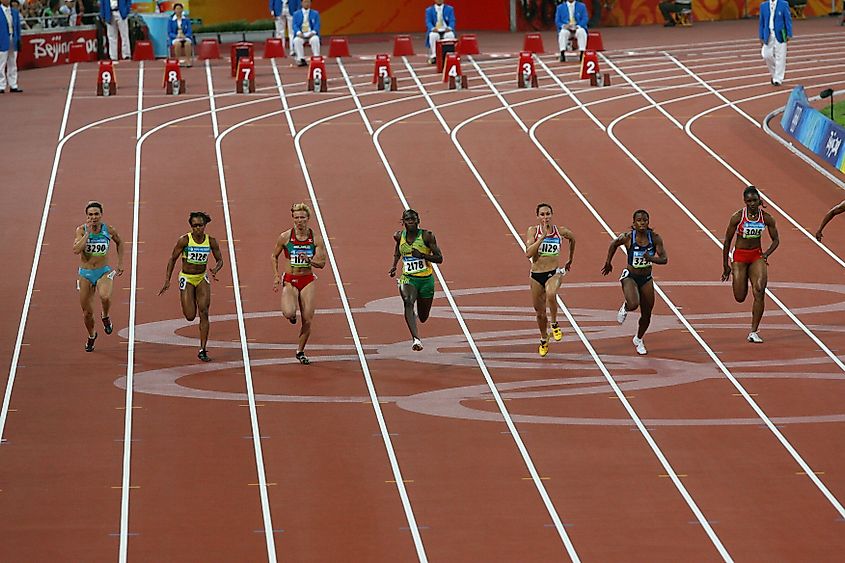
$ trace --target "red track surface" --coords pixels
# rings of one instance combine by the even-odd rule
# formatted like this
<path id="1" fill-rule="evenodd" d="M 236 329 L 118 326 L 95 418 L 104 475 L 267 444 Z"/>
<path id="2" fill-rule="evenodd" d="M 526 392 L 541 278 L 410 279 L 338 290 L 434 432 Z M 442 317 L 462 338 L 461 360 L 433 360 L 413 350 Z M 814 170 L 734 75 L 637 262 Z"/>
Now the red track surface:
<path id="1" fill-rule="evenodd" d="M 17 157 L 16 180 L 0 193 L 8 271 L 0 282 L 0 359 L 8 365 L 0 451 L 0 542 L 5 560 L 335 561 L 553 561 L 576 557 L 588 561 L 837 561 L 844 550 L 843 370 L 833 359 L 845 345 L 841 322 L 842 267 L 796 227 L 813 231 L 824 212 L 843 197 L 839 189 L 752 124 L 786 102 L 788 88 L 771 88 L 754 37 L 757 22 L 727 22 L 684 29 L 605 29 L 614 86 L 592 90 L 576 77 L 576 66 L 542 58 L 568 91 L 539 66 L 540 90 L 516 91 L 514 54 L 520 36 L 482 35 L 484 53 L 511 52 L 510 58 L 484 56 L 463 63 L 473 88 L 450 93 L 420 57 L 409 61 L 428 97 L 424 97 L 400 59 L 392 61 L 402 89 L 396 94 L 374 92 L 371 60 L 344 61 L 363 115 L 333 60 L 329 94 L 304 93 L 302 70 L 279 64 L 283 98 L 268 61 L 258 61 L 258 94 L 234 96 L 227 62 L 187 69 L 188 96 L 162 97 L 160 62 L 143 68 L 141 135 L 138 139 L 139 66 L 120 64 L 120 96 L 94 98 L 95 67 L 77 68 L 64 139 L 59 138 L 71 66 L 24 74 L 25 96 L 3 97 L 5 153 Z M 741 205 L 742 179 L 757 184 L 771 200 L 783 242 L 771 261 L 769 287 L 796 321 L 768 298 L 761 347 L 745 343 L 751 304 L 736 304 L 721 274 L 721 250 L 703 230 L 721 240 L 729 215 Z M 321 276 L 309 368 L 293 361 L 297 331 L 281 319 L 268 264 L 274 237 L 289 226 L 289 205 L 315 196 L 333 259 Z M 128 242 L 126 272 L 114 287 L 116 334 L 99 338 L 96 353 L 85 354 L 69 241 L 89 198 L 104 201 L 106 218 Z M 658 297 L 646 357 L 637 357 L 629 341 L 639 314 L 618 327 L 619 283 L 599 274 L 610 238 L 599 218 L 618 233 L 638 207 L 647 208 L 671 258 L 654 276 L 678 313 Z M 522 237 L 538 200 L 553 203 L 557 220 L 578 236 L 575 264 L 560 292 L 578 330 L 561 314 L 566 336 L 544 360 L 536 356 L 536 329 L 527 289 L 527 265 L 509 222 Z M 196 327 L 181 321 L 176 291 L 158 297 L 167 256 L 193 208 L 209 211 L 228 264 L 212 292 L 211 364 L 196 363 Z M 445 257 L 432 319 L 421 328 L 426 350 L 411 353 L 394 282 L 386 274 L 403 205 L 400 193 L 436 234 Z M 826 18 L 799 22 L 789 53 L 787 81 L 814 90 L 845 81 L 838 59 L 844 41 Z M 835 222 L 827 228 L 825 245 L 841 259 L 845 230 Z M 40 251 L 31 294 L 28 285 L 35 247 Z M 727 167 L 705 152 L 693 135 L 723 159 Z M 661 114 L 632 82 L 666 110 Z M 282 109 L 289 104 L 295 139 Z"/>

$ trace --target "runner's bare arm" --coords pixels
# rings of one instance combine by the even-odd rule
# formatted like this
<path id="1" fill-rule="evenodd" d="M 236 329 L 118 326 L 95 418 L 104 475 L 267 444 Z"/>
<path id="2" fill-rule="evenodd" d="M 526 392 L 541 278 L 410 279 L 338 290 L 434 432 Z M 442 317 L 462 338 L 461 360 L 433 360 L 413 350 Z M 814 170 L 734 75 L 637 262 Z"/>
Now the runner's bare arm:
<path id="1" fill-rule="evenodd" d="M 779 245 L 779 235 L 774 218 L 768 213 L 764 211 L 763 213 L 764 217 L 764 221 L 767 227 L 769 235 L 771 239 L 771 243 L 768 249 L 763 254 L 763 258 L 766 259 L 774 252 Z"/>
<path id="2" fill-rule="evenodd" d="M 124 251 L 125 251 L 123 242 L 117 230 L 112 226 L 110 226 L 110 230 L 112 239 L 115 243 L 118 257 L 118 263 L 116 267 L 116 272 L 118 276 L 122 275 L 124 271 L 123 265 L 124 259 Z"/>
<path id="3" fill-rule="evenodd" d="M 567 272 L 571 269 L 572 263 L 574 259 L 574 255 L 576 243 L 575 235 L 569 229 L 564 227 L 560 227 L 559 232 L 561 236 L 569 241 L 569 257 L 567 262 L 565 263 L 564 267 Z"/>
<path id="4" fill-rule="evenodd" d="M 274 290 L 277 290 L 277 286 L 281 283 L 281 275 L 279 271 L 278 260 L 284 249 L 286 242 L 289 238 L 290 230 L 287 230 L 279 235 L 271 257 L 271 262 L 274 275 Z"/>
<path id="5" fill-rule="evenodd" d="M 315 248 L 315 252 L 313 257 L 310 262 L 311 267 L 321 269 L 325 267 L 327 260 L 327 254 L 323 237 L 316 233 L 314 237 Z"/>
<path id="6" fill-rule="evenodd" d="M 728 225 L 723 243 L 723 268 L 722 281 L 726 281 L 730 278 L 731 270 L 729 256 L 731 245 L 741 218 L 742 211 L 741 210 L 734 213 L 731 218 Z"/>
<path id="7" fill-rule="evenodd" d="M 443 257 L 435 238 L 434 232 L 429 231 L 423 231 L 423 241 L 430 249 L 432 253 L 430 254 L 424 254 L 414 249 L 413 256 L 418 258 L 422 258 L 430 262 L 440 264 L 443 262 Z"/>
<path id="8" fill-rule="evenodd" d="M 664 265 L 668 263 L 668 255 L 666 252 L 662 237 L 656 233 L 653 233 L 653 242 L 654 240 L 655 251 L 653 255 L 649 257 L 649 261 L 654 264 Z"/>
<path id="9" fill-rule="evenodd" d="M 537 233 L 537 226 L 531 226 L 528 230 L 524 241 L 526 246 L 525 256 L 530 259 L 536 258 L 538 256 L 539 248 L 542 242 L 542 239 L 537 239 L 536 235 Z"/>
<path id="10" fill-rule="evenodd" d="M 815 234 L 816 239 L 820 241 L 822 240 L 822 232 L 825 227 L 835 216 L 845 212 L 845 201 L 842 201 L 827 212 Z"/>
<path id="11" fill-rule="evenodd" d="M 217 239 L 213 237 L 209 237 L 209 241 L 212 254 L 214 257 L 216 262 L 214 268 L 210 270 L 213 279 L 217 280 L 216 275 L 224 266 L 224 261 L 222 255 Z"/>
<path id="12" fill-rule="evenodd" d="M 602 275 L 608 275 L 612 270 L 612 260 L 618 247 L 624 244 L 630 234 L 626 232 L 613 239 L 609 246 L 606 261 L 601 271 Z"/>
<path id="13" fill-rule="evenodd" d="M 161 295 L 169 288 L 170 283 L 170 279 L 176 263 L 188 243 L 188 239 L 187 235 L 183 235 L 177 242 L 174 248 L 166 268 L 166 278 L 164 284 L 158 294 Z"/>
<path id="14" fill-rule="evenodd" d="M 395 277 L 397 265 L 401 255 L 399 248 L 401 236 L 401 232 L 397 231 L 394 235 L 395 245 L 394 258 L 392 266 L 388 272 L 390 277 Z"/>
<path id="15" fill-rule="evenodd" d="M 88 232 L 87 228 L 85 224 L 78 226 L 75 233 L 75 238 L 73 246 L 73 254 L 81 254 L 84 249 L 87 242 L 88 236 Z"/>

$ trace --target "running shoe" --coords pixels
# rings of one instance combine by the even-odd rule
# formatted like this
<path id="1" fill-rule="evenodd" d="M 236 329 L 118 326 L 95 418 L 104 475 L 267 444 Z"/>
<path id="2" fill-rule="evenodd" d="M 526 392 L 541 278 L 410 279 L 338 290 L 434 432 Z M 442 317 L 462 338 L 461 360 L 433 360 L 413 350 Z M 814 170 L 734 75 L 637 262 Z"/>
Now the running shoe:
<path id="1" fill-rule="evenodd" d="M 541 338 L 540 343 L 538 350 L 539 354 L 541 357 L 545 357 L 548 353 L 549 348 L 548 341 L 542 339 Z"/>
<path id="2" fill-rule="evenodd" d="M 97 333 L 92 337 L 88 336 L 85 348 L 86 353 L 87 352 L 93 352 L 94 348 L 94 344 L 97 338 L 98 334 Z"/>
<path id="3" fill-rule="evenodd" d="M 297 322 L 296 314 L 294 312 L 294 316 L 290 318 L 286 319 L 293 325 L 295 325 Z"/>
<path id="4" fill-rule="evenodd" d="M 412 346 L 412 350 L 417 351 L 421 351 L 423 350 L 423 346 L 421 340 L 418 338 L 414 338 L 413 341 Z"/>
<path id="5" fill-rule="evenodd" d="M 552 323 L 551 325 L 552 331 L 552 335 L 555 341 L 559 341 L 562 340 L 563 334 L 561 329 L 559 328 L 558 323 Z"/>
<path id="6" fill-rule="evenodd" d="M 211 359 L 208 355 L 206 350 L 204 349 L 200 349 L 197 356 L 201 361 L 205 362 L 209 362 L 212 360 Z"/>
<path id="7" fill-rule="evenodd" d="M 644 340 L 634 336 L 632 341 L 635 347 L 638 354 L 642 355 L 646 355 L 647 353 L 646 347 L 644 345 Z"/>
<path id="8" fill-rule="evenodd" d="M 623 324 L 627 316 L 628 312 L 625 307 L 625 303 L 623 302 L 622 306 L 620 308 L 617 313 L 616 317 L 617 321 L 619 324 Z"/>
<path id="9" fill-rule="evenodd" d="M 748 334 L 747 339 L 748 342 L 755 343 L 760 344 L 758 343 L 763 343 L 763 339 L 759 336 L 757 332 L 751 332 Z"/>
<path id="10" fill-rule="evenodd" d="M 305 352 L 297 351 L 295 355 L 296 359 L 303 365 L 309 365 L 310 361 L 308 357 L 303 353 Z"/>
<path id="11" fill-rule="evenodd" d="M 108 316 L 106 317 L 102 317 L 102 321 L 104 326 L 104 332 L 107 334 L 111 334 L 113 331 L 113 326 L 111 322 L 109 317 Z"/>

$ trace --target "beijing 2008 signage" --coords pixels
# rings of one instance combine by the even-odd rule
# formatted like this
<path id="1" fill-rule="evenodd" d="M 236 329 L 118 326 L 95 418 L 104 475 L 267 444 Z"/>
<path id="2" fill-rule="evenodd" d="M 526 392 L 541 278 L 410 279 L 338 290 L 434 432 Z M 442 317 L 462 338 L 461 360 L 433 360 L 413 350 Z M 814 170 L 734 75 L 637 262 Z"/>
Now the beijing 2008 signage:
<path id="1" fill-rule="evenodd" d="M 63 31 L 40 33 L 24 33 L 21 37 L 21 49 L 18 55 L 18 67 L 22 69 L 53 66 L 66 63 L 71 45 L 78 43 L 83 44 L 89 60 L 96 60 L 97 42 L 95 27 L 76 28 Z"/>

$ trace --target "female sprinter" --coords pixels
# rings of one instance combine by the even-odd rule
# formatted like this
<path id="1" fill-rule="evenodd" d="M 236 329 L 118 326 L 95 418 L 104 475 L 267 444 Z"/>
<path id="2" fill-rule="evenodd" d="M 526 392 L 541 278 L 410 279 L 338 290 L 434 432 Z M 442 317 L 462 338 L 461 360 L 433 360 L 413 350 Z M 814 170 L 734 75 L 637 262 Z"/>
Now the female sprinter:
<path id="1" fill-rule="evenodd" d="M 209 322 L 208 315 L 211 291 L 207 271 L 208 255 L 213 253 L 216 263 L 214 268 L 208 271 L 216 282 L 216 275 L 224 264 L 217 240 L 205 233 L 205 227 L 212 219 L 203 212 L 191 212 L 189 216 L 190 232 L 180 237 L 175 246 L 167 265 L 165 282 L 158 295 L 167 291 L 176 261 L 181 255 L 182 267 L 178 277 L 182 310 L 186 320 L 193 321 L 199 311 L 200 349 L 197 356 L 201 361 L 207 362 L 211 361 L 207 353 L 207 345 L 209 330 Z"/>
<path id="2" fill-rule="evenodd" d="M 650 324 L 652 311 L 655 301 L 652 274 L 652 264 L 665 265 L 669 260 L 664 248 L 662 238 L 649 227 L 649 213 L 642 209 L 634 212 L 632 230 L 622 233 L 611 242 L 606 261 L 602 269 L 602 275 L 608 275 L 612 270 L 611 261 L 618 247 L 624 245 L 627 251 L 627 268 L 623 270 L 620 279 L 625 300 L 617 313 L 617 321 L 622 325 L 628 312 L 640 308 L 641 312 L 637 334 L 632 338 L 638 354 L 643 355 L 647 354 L 643 339 Z"/>
<path id="3" fill-rule="evenodd" d="M 732 215 L 726 233 L 723 248 L 723 268 L 722 281 L 726 281 L 733 275 L 733 291 L 736 302 L 744 302 L 747 296 L 749 280 L 752 286 L 753 300 L 751 331 L 747 337 L 747 341 L 753 343 L 762 343 L 763 339 L 757 333 L 764 309 L 764 299 L 767 282 L 767 259 L 779 245 L 779 237 L 774 218 L 761 208 L 761 200 L 758 190 L 753 186 L 748 186 L 743 193 L 745 207 Z M 771 240 L 769 248 L 763 253 L 761 242 L 762 232 L 767 229 Z M 734 235 L 738 238 L 730 258 L 729 251 Z"/>
<path id="4" fill-rule="evenodd" d="M 84 320 L 88 335 L 85 351 L 92 352 L 97 335 L 94 329 L 95 325 L 93 314 L 93 298 L 96 291 L 100 299 L 102 308 L 102 322 L 106 334 L 111 334 L 113 329 L 109 314 L 114 277 L 122 275 L 124 251 L 121 239 L 116 229 L 102 222 L 103 205 L 96 201 L 91 201 L 86 206 L 87 221 L 76 229 L 73 252 L 81 256 L 81 265 L 78 271 L 78 279 L 77 283 Z M 118 255 L 117 269 L 113 270 L 108 264 L 108 252 L 113 241 Z"/>
<path id="5" fill-rule="evenodd" d="M 552 336 L 556 341 L 560 341 L 563 335 L 557 321 L 557 292 L 562 278 L 571 268 L 576 242 L 573 233 L 564 227 L 558 227 L 552 224 L 553 211 L 551 205 L 541 202 L 536 209 L 539 224 L 528 229 L 525 241 L 526 247 L 525 254 L 532 262 L 530 272 L 530 288 L 540 334 L 539 354 L 542 358 L 548 354 L 548 321 L 550 316 Z M 569 253 L 568 261 L 560 268 L 560 254 L 562 238 L 568 239 Z M 547 308 L 550 314 L 545 313 Z"/>
<path id="6" fill-rule="evenodd" d="M 295 358 L 303 365 L 309 365 L 310 361 L 303 351 L 310 336 L 312 322 L 315 311 L 315 303 L 316 285 L 312 283 L 316 278 L 311 268 L 323 268 L 327 262 L 324 242 L 321 235 L 314 233 L 308 226 L 311 210 L 304 202 L 292 205 L 291 210 L 294 226 L 279 235 L 271 258 L 274 275 L 274 291 L 277 292 L 282 284 L 281 308 L 282 313 L 292 324 L 296 324 L 296 312 L 298 304 L 302 321 Z M 283 251 L 286 259 L 283 278 L 279 272 L 278 258 Z"/>
<path id="7" fill-rule="evenodd" d="M 431 263 L 441 264 L 444 258 L 437 244 L 435 236 L 431 231 L 419 228 L 419 214 L 411 208 L 403 212 L 402 219 L 404 229 L 394 234 L 395 246 L 393 263 L 388 273 L 390 277 L 396 276 L 397 264 L 401 256 L 403 266 L 402 273 L 398 281 L 399 291 L 404 304 L 404 316 L 413 340 L 411 348 L 415 351 L 421 351 L 423 347 L 417 331 L 416 318 L 423 324 L 428 319 L 434 296 L 434 278 Z M 417 309 L 416 316 L 414 310 L 415 302 Z"/>

